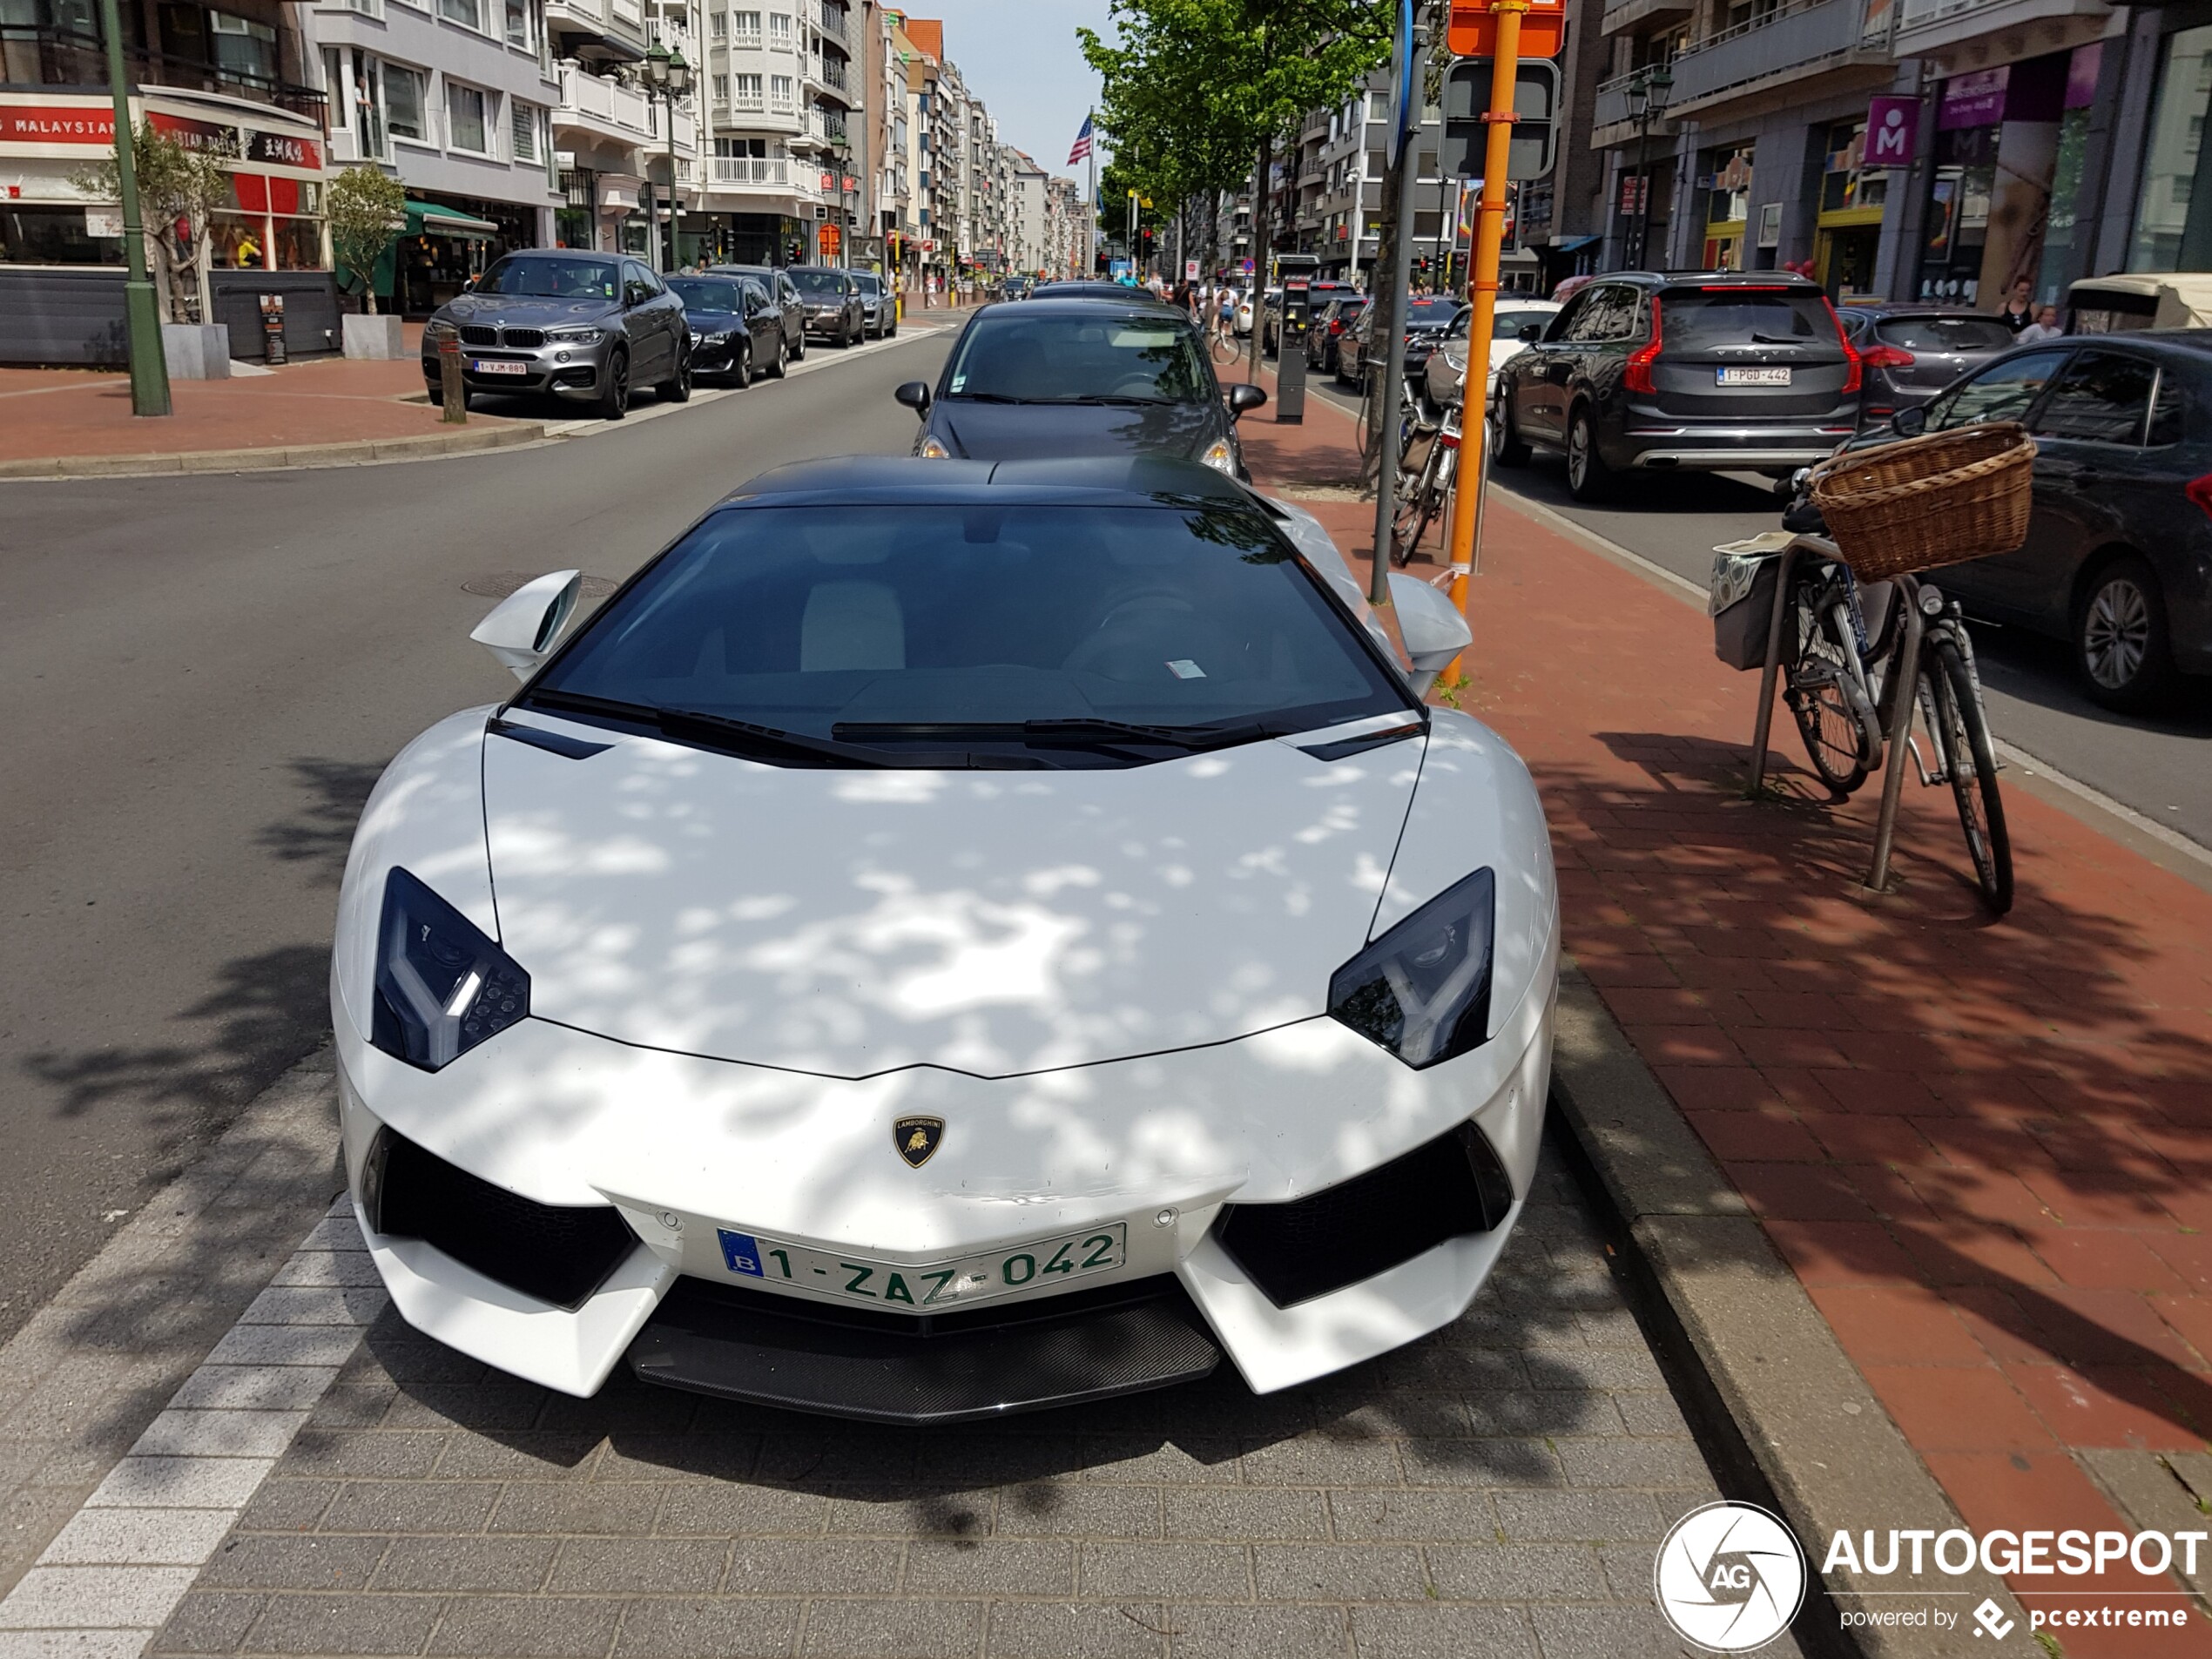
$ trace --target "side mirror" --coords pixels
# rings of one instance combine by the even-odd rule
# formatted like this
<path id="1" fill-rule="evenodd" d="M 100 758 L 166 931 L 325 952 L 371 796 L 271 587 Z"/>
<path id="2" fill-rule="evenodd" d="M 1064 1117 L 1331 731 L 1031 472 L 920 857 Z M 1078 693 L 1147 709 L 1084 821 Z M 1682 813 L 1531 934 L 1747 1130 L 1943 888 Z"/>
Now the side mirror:
<path id="1" fill-rule="evenodd" d="M 1543 325 L 1536 323 L 1527 323 L 1522 326 L 1519 332 L 1518 339 L 1524 343 L 1535 343 L 1542 339 L 1544 332 Z"/>
<path id="2" fill-rule="evenodd" d="M 581 588 L 581 572 L 571 570 L 550 574 L 529 582 L 493 609 L 469 635 L 472 639 L 484 646 L 520 680 L 527 680 L 546 661 L 577 607 Z"/>
<path id="3" fill-rule="evenodd" d="M 1231 386 L 1226 394 L 1226 403 L 1232 421 L 1238 419 L 1244 414 L 1267 404 L 1268 395 L 1266 390 L 1256 384 L 1239 382 Z"/>
<path id="4" fill-rule="evenodd" d="M 900 384 L 894 390 L 894 400 L 899 403 L 912 409 L 920 416 L 926 418 L 932 404 L 932 394 L 927 381 L 915 381 Z"/>
<path id="5" fill-rule="evenodd" d="M 1927 430 L 1928 422 L 1925 409 L 1919 405 L 1899 409 L 1892 415 L 1890 424 L 1897 436 L 1907 438 L 1921 435 Z"/>
<path id="6" fill-rule="evenodd" d="M 1393 571 L 1389 577 L 1390 595 L 1411 667 L 1408 682 L 1417 696 L 1425 697 L 1439 675 L 1473 643 L 1467 623 L 1446 595 L 1417 577 Z"/>

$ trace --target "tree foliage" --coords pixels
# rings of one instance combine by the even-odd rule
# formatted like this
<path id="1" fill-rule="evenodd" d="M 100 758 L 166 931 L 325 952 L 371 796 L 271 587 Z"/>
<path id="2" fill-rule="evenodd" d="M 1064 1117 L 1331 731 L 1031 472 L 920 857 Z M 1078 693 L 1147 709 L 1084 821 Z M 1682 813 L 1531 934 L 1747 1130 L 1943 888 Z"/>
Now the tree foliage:
<path id="1" fill-rule="evenodd" d="M 356 164 L 339 174 L 327 187 L 325 202 L 335 259 L 361 282 L 369 314 L 375 314 L 374 266 L 405 225 L 405 192 L 398 179 L 370 164 Z"/>
<path id="2" fill-rule="evenodd" d="M 212 212 L 232 205 L 234 187 L 224 161 L 236 158 L 236 142 L 227 135 L 189 145 L 157 129 L 148 120 L 133 132 L 134 170 L 144 228 L 155 248 L 165 282 L 168 320 L 191 320 L 198 309 L 198 266 Z M 72 175 L 71 183 L 86 194 L 105 200 L 121 200 L 120 168 L 113 149 L 106 156 Z"/>
<path id="3" fill-rule="evenodd" d="M 1396 8 L 1376 0 L 1112 0 L 1113 43 L 1088 29 L 1077 30 L 1085 57 L 1104 83 L 1101 123 L 1114 148 L 1122 181 L 1152 197 L 1165 217 L 1192 196 L 1238 191 L 1251 176 L 1261 145 L 1288 137 L 1308 111 L 1343 104 L 1386 57 Z"/>

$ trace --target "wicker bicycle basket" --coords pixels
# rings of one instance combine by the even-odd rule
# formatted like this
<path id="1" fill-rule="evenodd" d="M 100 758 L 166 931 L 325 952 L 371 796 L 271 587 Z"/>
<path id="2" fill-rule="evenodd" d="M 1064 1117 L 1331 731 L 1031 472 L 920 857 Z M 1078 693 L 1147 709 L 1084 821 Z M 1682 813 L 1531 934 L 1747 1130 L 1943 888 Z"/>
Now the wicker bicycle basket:
<path id="1" fill-rule="evenodd" d="M 1834 457 L 1814 469 L 1810 492 L 1844 560 L 1859 580 L 1871 581 L 2015 550 L 2027 534 L 2035 444 L 2017 423 L 1985 423 L 1925 435 Z"/>

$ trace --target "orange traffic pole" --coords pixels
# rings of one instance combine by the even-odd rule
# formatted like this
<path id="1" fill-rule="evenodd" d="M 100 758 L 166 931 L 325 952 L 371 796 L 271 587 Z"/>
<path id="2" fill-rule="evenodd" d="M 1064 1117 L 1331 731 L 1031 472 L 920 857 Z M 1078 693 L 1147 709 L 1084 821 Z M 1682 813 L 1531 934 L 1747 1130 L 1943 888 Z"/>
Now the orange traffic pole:
<path id="1" fill-rule="evenodd" d="M 1522 15 L 1529 10 L 1529 0 L 1492 0 L 1495 32 L 1483 185 L 1471 273 L 1472 314 L 1462 408 L 1462 434 L 1453 499 L 1449 545 L 1452 599 L 1464 616 L 1468 611 L 1488 460 L 1481 433 L 1503 239 Z"/>

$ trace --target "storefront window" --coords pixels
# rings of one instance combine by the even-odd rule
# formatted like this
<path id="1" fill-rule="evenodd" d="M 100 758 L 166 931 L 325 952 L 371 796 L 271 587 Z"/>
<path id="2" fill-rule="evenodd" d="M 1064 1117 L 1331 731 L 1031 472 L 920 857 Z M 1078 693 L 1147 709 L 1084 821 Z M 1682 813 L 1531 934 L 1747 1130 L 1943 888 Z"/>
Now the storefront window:
<path id="1" fill-rule="evenodd" d="M 2090 123 L 2101 64 L 2102 42 L 2093 42 L 2074 50 L 2071 57 L 2052 185 L 2046 233 L 2033 295 L 2038 304 L 2060 302 L 2066 283 L 2085 273 L 2077 261 L 2075 245 L 2079 220 L 2078 200 L 2086 165 Z"/>
<path id="2" fill-rule="evenodd" d="M 265 269 L 266 223 L 263 218 L 230 212 L 219 212 L 212 215 L 209 237 L 212 265 L 218 270 Z"/>
<path id="3" fill-rule="evenodd" d="M 303 218 L 280 218 L 273 220 L 276 269 L 284 270 L 315 270 L 324 268 L 320 220 Z"/>
<path id="4" fill-rule="evenodd" d="M 2128 270 L 2166 272 L 2212 268 L 2212 182 L 2203 176 L 2208 157 L 2202 138 L 2209 112 L 2212 113 L 2212 25 L 2182 30 L 2168 37 L 2159 77 Z"/>
<path id="5" fill-rule="evenodd" d="M 2009 74 L 2000 68 L 1952 78 L 1943 84 L 1939 107 L 1929 201 L 1925 221 L 1919 297 L 1973 305 L 1978 301 Z"/>
<path id="6" fill-rule="evenodd" d="M 122 265 L 123 249 L 118 210 L 73 206 L 31 206 L 0 203 L 0 263 L 56 265 Z"/>

